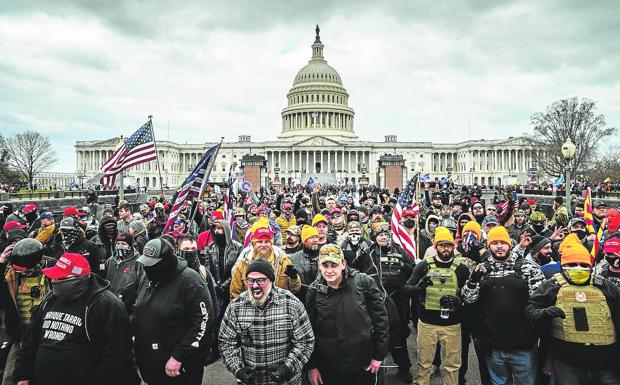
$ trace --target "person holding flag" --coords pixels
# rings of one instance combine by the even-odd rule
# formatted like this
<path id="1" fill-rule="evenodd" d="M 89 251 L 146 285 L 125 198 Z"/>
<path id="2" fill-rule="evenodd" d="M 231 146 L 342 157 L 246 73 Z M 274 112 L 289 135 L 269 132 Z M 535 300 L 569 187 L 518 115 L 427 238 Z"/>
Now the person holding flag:
<path id="1" fill-rule="evenodd" d="M 404 210 L 411 210 L 406 213 L 410 217 L 419 214 L 419 207 L 417 201 L 417 187 L 419 174 L 416 174 L 409 182 L 401 194 L 393 211 L 391 217 L 390 224 L 393 242 L 400 246 L 407 254 L 409 258 L 414 259 L 418 258 L 419 253 L 417 249 L 417 242 L 416 237 L 412 237 L 413 232 L 403 225 L 405 220 L 401 221 Z M 408 221 L 409 229 L 413 228 L 412 223 Z"/>

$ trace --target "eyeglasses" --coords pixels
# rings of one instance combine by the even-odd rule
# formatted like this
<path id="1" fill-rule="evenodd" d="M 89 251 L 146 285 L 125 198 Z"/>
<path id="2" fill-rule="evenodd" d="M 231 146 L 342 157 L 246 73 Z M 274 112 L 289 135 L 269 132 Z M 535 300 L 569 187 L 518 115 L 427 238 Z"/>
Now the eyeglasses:
<path id="1" fill-rule="evenodd" d="M 266 283 L 268 279 L 266 278 L 257 278 L 255 279 L 251 278 L 247 278 L 247 281 L 248 285 L 252 286 L 255 283 L 261 286 L 265 284 Z"/>

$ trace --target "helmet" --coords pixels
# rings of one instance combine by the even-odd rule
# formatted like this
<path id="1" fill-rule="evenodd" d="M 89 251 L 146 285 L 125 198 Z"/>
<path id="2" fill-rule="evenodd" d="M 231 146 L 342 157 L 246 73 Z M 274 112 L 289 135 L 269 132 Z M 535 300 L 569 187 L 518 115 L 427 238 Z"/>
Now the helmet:
<path id="1" fill-rule="evenodd" d="M 235 211 L 234 215 L 237 216 L 245 216 L 245 211 L 244 209 L 239 207 L 240 208 L 235 209 Z"/>
<path id="2" fill-rule="evenodd" d="M 31 238 L 26 238 L 17 242 L 14 246 L 11 252 L 11 257 L 18 257 L 31 255 L 35 253 L 43 250 L 43 246 L 38 240 Z"/>

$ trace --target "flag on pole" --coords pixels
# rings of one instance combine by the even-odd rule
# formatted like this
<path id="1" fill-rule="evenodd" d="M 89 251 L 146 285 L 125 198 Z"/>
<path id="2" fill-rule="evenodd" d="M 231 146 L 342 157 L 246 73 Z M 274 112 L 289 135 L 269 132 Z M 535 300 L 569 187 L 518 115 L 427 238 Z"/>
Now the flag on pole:
<path id="1" fill-rule="evenodd" d="M 410 208 L 419 214 L 419 207 L 414 197 L 418 180 L 419 174 L 416 174 L 407 184 L 399 197 L 395 208 L 393 211 L 391 218 L 390 225 L 392 232 L 392 238 L 394 242 L 402 247 L 409 255 L 413 259 L 415 259 L 417 254 L 417 246 L 414 239 L 408 234 L 404 226 L 400 222 L 403 210 Z"/>
<path id="2" fill-rule="evenodd" d="M 185 201 L 190 197 L 198 197 L 200 194 L 204 179 L 208 180 L 214 159 L 221 144 L 219 144 L 206 151 L 190 175 L 186 178 L 173 199 L 173 204 L 165 228 L 165 233 L 171 232 L 174 224 L 180 212 L 181 207 Z"/>
<path id="3" fill-rule="evenodd" d="M 236 200 L 233 187 L 235 180 L 232 175 L 233 169 L 232 163 L 229 169 L 228 180 L 228 186 L 227 191 L 224 197 L 224 219 L 228 220 L 230 227 L 233 231 L 232 236 L 234 238 L 235 227 L 233 226 L 235 218 L 234 211 L 235 202 Z"/>
<path id="4" fill-rule="evenodd" d="M 590 234 L 595 233 L 593 225 L 593 216 L 591 192 L 590 187 L 587 187 L 584 200 L 584 205 L 583 209 L 584 215 L 584 221 L 585 219 L 587 229 Z"/>
<path id="5" fill-rule="evenodd" d="M 106 161 L 102 167 L 103 176 L 99 182 L 104 185 L 114 185 L 116 180 L 116 175 L 126 169 L 142 163 L 157 159 L 157 154 L 155 148 L 155 144 L 153 136 L 151 119 L 125 141 L 119 149 L 115 151 L 111 157 Z"/>

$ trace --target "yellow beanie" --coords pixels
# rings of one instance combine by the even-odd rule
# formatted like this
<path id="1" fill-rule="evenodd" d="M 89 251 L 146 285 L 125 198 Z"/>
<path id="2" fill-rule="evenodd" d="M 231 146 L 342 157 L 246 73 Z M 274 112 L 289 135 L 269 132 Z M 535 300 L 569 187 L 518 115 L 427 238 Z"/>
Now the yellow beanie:
<path id="1" fill-rule="evenodd" d="M 592 257 L 590 253 L 582 244 L 577 238 L 567 237 L 560 246 L 561 252 L 561 265 L 572 263 L 584 263 L 592 266 Z"/>
<path id="2" fill-rule="evenodd" d="M 319 213 L 313 217 L 312 224 L 312 226 L 314 226 L 319 223 L 321 222 L 325 222 L 327 224 L 328 222 L 325 216 Z"/>
<path id="3" fill-rule="evenodd" d="M 435 231 L 434 244 L 450 242 L 450 243 L 454 243 L 454 239 L 452 234 L 448 228 L 441 226 L 437 227 Z"/>
<path id="4" fill-rule="evenodd" d="M 301 238 L 303 244 L 306 240 L 314 236 L 319 236 L 318 232 L 314 227 L 305 225 L 307 226 L 304 226 L 301 232 Z"/>
<path id="5" fill-rule="evenodd" d="M 269 220 L 265 217 L 260 217 L 252 226 L 250 229 L 250 232 L 253 233 L 258 229 L 261 228 L 270 228 L 270 224 Z"/>
<path id="6" fill-rule="evenodd" d="M 494 242 L 499 241 L 511 245 L 512 241 L 506 228 L 502 226 L 496 226 L 489 231 L 487 235 L 487 246 Z"/>
<path id="7" fill-rule="evenodd" d="M 476 223 L 478 222 L 473 220 L 466 223 L 462 230 L 462 234 L 469 231 L 475 233 L 476 236 L 479 241 L 481 237 L 481 228 L 480 224 Z"/>
<path id="8" fill-rule="evenodd" d="M 570 233 L 570 234 L 566 236 L 562 242 L 560 244 L 558 248 L 558 252 L 561 256 L 563 252 L 563 249 L 574 242 L 581 243 L 576 233 Z"/>

